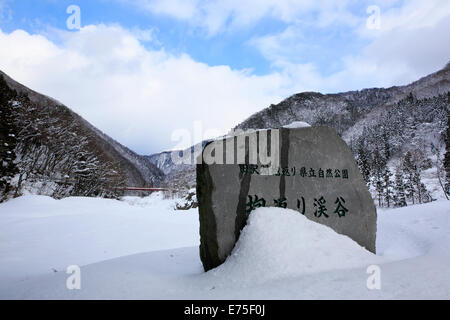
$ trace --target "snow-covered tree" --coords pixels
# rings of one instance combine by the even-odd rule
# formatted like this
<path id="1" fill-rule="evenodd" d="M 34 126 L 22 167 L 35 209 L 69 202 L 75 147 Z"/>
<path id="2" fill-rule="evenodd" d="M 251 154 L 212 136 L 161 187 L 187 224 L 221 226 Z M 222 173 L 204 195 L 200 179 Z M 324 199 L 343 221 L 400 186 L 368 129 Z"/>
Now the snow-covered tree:
<path id="1" fill-rule="evenodd" d="M 403 159 L 402 166 L 403 173 L 405 178 L 405 189 L 407 198 L 410 199 L 413 204 L 415 203 L 415 199 L 416 193 L 415 185 L 414 174 L 417 168 L 412 159 L 412 154 L 408 151 L 405 155 Z"/>
<path id="2" fill-rule="evenodd" d="M 407 205 L 406 201 L 405 192 L 405 187 L 403 179 L 403 170 L 397 166 L 395 174 L 394 194 L 393 199 L 395 208 L 396 207 L 403 207 Z"/>
<path id="3" fill-rule="evenodd" d="M 373 182 L 376 192 L 377 192 L 378 204 L 381 207 L 383 203 L 382 200 L 383 200 L 384 192 L 383 194 L 384 188 L 384 174 L 386 166 L 386 161 L 380 153 L 378 149 L 379 148 L 377 148 L 374 153 L 373 158 Z"/>
<path id="4" fill-rule="evenodd" d="M 393 197 L 393 193 L 391 179 L 392 174 L 388 167 L 386 165 L 383 176 L 384 182 L 384 199 L 387 207 L 390 207 L 392 202 Z"/>
<path id="5" fill-rule="evenodd" d="M 15 127 L 11 111 L 12 99 L 16 96 L 16 92 L 6 89 L 4 78 L 0 76 L 0 202 L 6 199 L 12 188 L 11 179 L 14 177 L 18 170 L 14 161 L 16 157 L 15 153 L 17 128 Z"/>
<path id="6" fill-rule="evenodd" d="M 430 152 L 434 157 L 433 162 L 433 166 L 434 166 L 436 170 L 436 174 L 439 184 L 440 185 L 447 200 L 449 199 L 449 195 L 446 190 L 445 186 L 446 182 L 446 174 L 444 166 L 444 157 L 442 156 L 441 149 L 443 149 L 441 144 L 440 142 L 437 146 L 433 144 L 431 144 L 430 148 Z M 444 153 L 445 155 L 445 151 L 444 149 Z"/>
<path id="7" fill-rule="evenodd" d="M 356 148 L 357 148 L 357 154 L 356 158 L 358 166 L 365 182 L 368 186 L 370 182 L 370 175 L 371 171 L 370 164 L 370 154 L 369 150 L 365 147 L 364 143 L 362 140 L 358 140 Z"/>
<path id="8" fill-rule="evenodd" d="M 445 154 L 443 164 L 444 167 L 446 180 L 445 185 L 445 191 L 450 197 L 450 106 L 447 106 L 446 112 L 447 114 L 447 119 L 445 135 Z M 450 93 L 448 93 L 448 100 L 450 103 Z"/>

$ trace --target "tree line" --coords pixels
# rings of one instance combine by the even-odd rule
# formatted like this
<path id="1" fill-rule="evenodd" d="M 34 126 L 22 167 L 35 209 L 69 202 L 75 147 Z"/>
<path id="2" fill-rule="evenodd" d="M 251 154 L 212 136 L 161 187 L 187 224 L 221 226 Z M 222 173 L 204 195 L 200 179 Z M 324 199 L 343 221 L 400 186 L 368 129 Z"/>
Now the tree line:
<path id="1" fill-rule="evenodd" d="M 432 201 L 432 197 L 423 180 L 423 171 L 431 168 L 435 169 L 436 175 L 443 193 L 448 199 L 450 194 L 450 135 L 449 131 L 450 111 L 450 93 L 434 97 L 418 100 L 411 94 L 381 115 L 372 123 L 365 125 L 359 135 L 350 141 L 350 146 L 354 154 L 363 177 L 369 188 L 374 191 L 377 204 L 381 207 L 401 207 L 409 204 L 422 203 Z"/>

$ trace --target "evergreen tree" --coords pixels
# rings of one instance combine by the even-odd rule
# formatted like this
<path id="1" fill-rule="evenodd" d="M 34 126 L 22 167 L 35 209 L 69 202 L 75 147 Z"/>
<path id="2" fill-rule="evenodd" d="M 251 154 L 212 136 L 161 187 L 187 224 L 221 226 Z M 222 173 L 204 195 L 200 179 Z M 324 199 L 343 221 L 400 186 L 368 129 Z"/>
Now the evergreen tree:
<path id="1" fill-rule="evenodd" d="M 370 182 L 370 162 L 369 155 L 370 155 L 369 151 L 365 146 L 362 140 L 359 140 L 357 144 L 357 163 L 364 180 L 367 186 Z"/>
<path id="2" fill-rule="evenodd" d="M 447 122 L 445 134 L 445 146 L 444 167 L 446 179 L 445 188 L 446 193 L 450 196 L 450 110 L 448 105 L 446 108 L 447 118 Z M 449 91 L 447 98 L 449 104 L 450 102 L 450 92 Z"/>
<path id="3" fill-rule="evenodd" d="M 421 170 L 419 166 L 415 165 L 414 167 L 413 178 L 414 185 L 417 192 L 417 199 L 420 204 L 423 203 L 427 196 L 427 191 L 424 184 L 422 183 L 421 176 Z"/>
<path id="4" fill-rule="evenodd" d="M 412 154 L 408 151 L 405 155 L 402 164 L 402 169 L 406 180 L 405 183 L 405 189 L 407 198 L 410 199 L 413 204 L 415 203 L 415 197 L 416 193 L 415 184 L 414 174 L 416 170 L 416 167 L 412 159 Z"/>
<path id="5" fill-rule="evenodd" d="M 377 193 L 378 203 L 381 208 L 382 204 L 384 186 L 384 172 L 386 165 L 386 161 L 382 156 L 380 153 L 378 148 L 376 148 L 376 149 L 373 156 L 373 164 L 374 186 Z"/>
<path id="6" fill-rule="evenodd" d="M 394 196 L 393 195 L 394 205 L 396 207 L 402 207 L 407 206 L 405 194 L 405 187 L 403 179 L 403 172 L 400 167 L 396 169 L 395 177 Z"/>
<path id="7" fill-rule="evenodd" d="M 392 174 L 388 167 L 386 166 L 383 177 L 384 179 L 384 198 L 386 205 L 389 208 L 391 206 L 392 200 L 393 199 L 392 196 L 393 196 L 392 191 L 391 178 Z"/>
<path id="8" fill-rule="evenodd" d="M 383 130 L 381 136 L 384 152 L 384 158 L 388 160 L 390 159 L 391 155 L 391 148 L 389 140 L 389 134 L 385 127 L 383 127 Z"/>
<path id="9" fill-rule="evenodd" d="M 432 199 L 431 195 L 427 189 L 424 183 L 420 183 L 420 184 L 419 188 L 421 197 L 420 199 L 421 203 L 426 203 L 432 201 Z"/>

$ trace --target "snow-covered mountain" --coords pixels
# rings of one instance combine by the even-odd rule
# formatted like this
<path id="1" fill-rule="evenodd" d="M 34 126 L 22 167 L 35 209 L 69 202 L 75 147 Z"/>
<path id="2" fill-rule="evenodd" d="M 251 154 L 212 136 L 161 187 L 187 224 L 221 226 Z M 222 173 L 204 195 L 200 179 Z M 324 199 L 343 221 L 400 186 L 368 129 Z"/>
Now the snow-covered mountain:
<path id="1" fill-rule="evenodd" d="M 165 174 L 163 183 L 165 187 L 169 188 L 174 196 L 182 197 L 186 196 L 191 197 L 194 191 L 191 189 L 194 189 L 196 185 L 196 169 L 194 164 L 196 158 L 204 145 L 211 140 L 206 140 L 191 147 L 184 150 L 177 150 L 165 151 L 148 156 L 144 156 Z M 190 156 L 191 164 L 179 163 L 174 163 L 172 158 L 173 153 L 178 153 L 178 156 L 185 158 Z M 188 201 L 187 207 L 190 207 L 192 201 Z"/>
<path id="2" fill-rule="evenodd" d="M 6 152 L 1 167 L 0 201 L 5 193 L 16 195 L 26 190 L 36 193 L 60 197 L 69 195 L 110 196 L 120 195 L 123 186 L 159 186 L 164 176 L 163 172 L 144 157 L 137 154 L 119 143 L 92 125 L 80 116 L 59 102 L 19 84 L 0 70 L 0 105 L 2 116 L 0 127 L 0 141 Z"/>
<path id="3" fill-rule="evenodd" d="M 385 88 L 373 88 L 334 94 L 323 94 L 315 92 L 304 92 L 295 94 L 276 105 L 272 105 L 254 114 L 235 127 L 235 129 L 250 129 L 279 128 L 299 121 L 308 123 L 314 126 L 325 125 L 335 128 L 352 149 L 361 167 L 366 160 L 366 167 L 361 170 L 369 170 L 365 174 L 368 184 L 381 183 L 386 168 L 393 171 L 402 164 L 404 156 L 410 151 L 419 171 L 425 171 L 432 168 L 432 164 L 440 161 L 444 149 L 445 131 L 450 104 L 450 62 L 443 69 L 422 78 L 408 85 Z M 173 164 L 168 157 L 169 153 L 160 153 L 149 156 L 150 160 L 168 175 L 166 183 L 171 186 L 170 173 L 177 171 L 178 184 L 195 185 L 195 180 L 188 180 L 193 178 L 194 166 L 185 166 L 180 168 Z M 429 172 L 427 176 L 428 180 L 438 180 L 437 175 Z M 373 155 L 379 153 L 380 159 L 374 160 Z M 184 173 L 185 182 L 179 182 Z M 362 154 L 366 155 L 368 159 L 361 159 Z M 395 186 L 387 186 L 387 191 Z M 432 152 L 433 148 L 439 151 Z"/>
<path id="4" fill-rule="evenodd" d="M 443 168 L 443 160 L 445 149 L 445 141 L 449 139 L 446 133 L 450 108 L 450 62 L 443 69 L 422 78 L 408 85 L 386 88 L 376 88 L 333 94 L 325 94 L 310 92 L 296 94 L 276 105 L 271 106 L 251 116 L 236 127 L 238 129 L 279 128 L 295 121 L 304 121 L 312 125 L 325 125 L 335 128 L 351 148 L 360 167 L 361 171 L 379 206 L 404 205 L 406 199 L 410 202 L 425 202 L 444 195 L 445 168 Z M 395 182 L 394 173 L 399 176 Z"/>
<path id="5" fill-rule="evenodd" d="M 396 103 L 404 99 L 411 93 L 418 100 L 447 94 L 450 90 L 450 61 L 444 68 L 406 86 L 396 86 L 388 88 L 373 88 L 334 94 L 323 94 L 315 92 L 306 92 L 295 94 L 276 105 L 272 105 L 254 114 L 240 124 L 235 128 L 242 129 L 278 128 L 296 121 L 304 121 L 312 125 L 328 125 L 335 128 L 339 134 L 344 134 L 350 129 L 365 119 L 376 118 L 380 112 L 395 108 Z"/>

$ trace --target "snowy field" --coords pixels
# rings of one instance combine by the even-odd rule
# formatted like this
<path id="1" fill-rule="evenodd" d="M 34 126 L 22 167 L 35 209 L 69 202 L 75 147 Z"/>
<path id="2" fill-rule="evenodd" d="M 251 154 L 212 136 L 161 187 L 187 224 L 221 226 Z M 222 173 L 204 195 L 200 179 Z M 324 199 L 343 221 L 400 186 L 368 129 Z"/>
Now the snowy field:
<path id="1" fill-rule="evenodd" d="M 121 201 L 93 198 L 69 198 L 58 200 L 43 196 L 25 196 L 0 204 L 0 299 L 7 299 L 387 299 L 450 298 L 450 202 L 444 200 L 404 208 L 378 211 L 377 255 L 373 255 L 345 236 L 339 235 L 327 227 L 313 222 L 294 211 L 275 208 L 261 208 L 253 212 L 232 254 L 223 265 L 204 274 L 199 257 L 198 213 L 196 209 L 185 211 L 174 211 L 175 200 L 163 200 L 160 194 L 144 198 L 128 197 Z M 81 269 L 81 290 L 68 290 L 66 286 L 68 265 L 79 265 Z M 366 285 L 369 265 L 379 265 L 381 272 L 381 290 L 369 290 Z"/>

